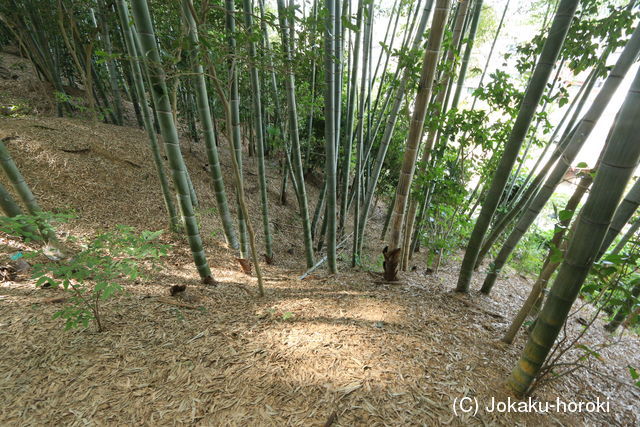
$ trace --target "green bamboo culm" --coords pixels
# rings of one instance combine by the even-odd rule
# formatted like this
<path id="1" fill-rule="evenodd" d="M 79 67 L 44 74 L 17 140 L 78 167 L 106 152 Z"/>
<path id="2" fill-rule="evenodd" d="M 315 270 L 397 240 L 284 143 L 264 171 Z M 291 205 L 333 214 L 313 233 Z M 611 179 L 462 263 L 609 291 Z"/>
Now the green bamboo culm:
<path id="1" fill-rule="evenodd" d="M 601 56 L 599 63 L 593 67 L 586 84 L 582 86 L 550 138 L 549 142 L 532 168 L 516 198 L 517 201 L 513 204 L 496 225 L 492 227 L 490 233 L 484 240 L 475 265 L 475 269 L 479 268 L 488 252 L 503 234 L 504 230 L 513 223 L 513 222 L 528 205 L 540 189 L 545 179 L 552 169 L 575 134 L 574 124 L 577 119 L 593 88 L 597 79 L 598 72 L 611 51 L 607 48 Z M 538 165 L 542 160 L 547 150 L 555 139 L 565 120 L 571 117 L 555 149 L 530 184 L 526 185 L 531 179 Z"/>
<path id="2" fill-rule="evenodd" d="M 610 323 L 606 324 L 604 328 L 611 333 L 615 332 L 618 328 L 625 320 L 628 316 L 632 315 L 632 311 L 634 306 L 640 295 L 640 284 L 635 284 L 630 293 L 624 302 L 619 308 L 618 311 Z"/>
<path id="3" fill-rule="evenodd" d="M 575 13 L 579 0 L 561 0 L 541 53 L 523 99 L 516 119 L 504 151 L 492 180 L 491 185 L 467 245 L 458 280 L 456 291 L 461 292 L 468 292 L 475 264 L 486 232 L 490 225 L 520 150 L 523 141 L 527 133 L 554 66 Z"/>
<path id="4" fill-rule="evenodd" d="M 184 17 L 187 24 L 188 35 L 192 51 L 192 66 L 194 73 L 193 81 L 195 88 L 197 109 L 203 133 L 209 167 L 210 176 L 212 181 L 218 210 L 223 227 L 225 238 L 228 245 L 234 249 L 239 249 L 238 241 L 233 227 L 233 223 L 227 200 L 217 147 L 216 134 L 213 124 L 203 67 L 198 58 L 196 51 L 199 45 L 198 31 L 192 11 L 193 6 L 191 0 L 183 0 L 182 4 Z"/>
<path id="5" fill-rule="evenodd" d="M 353 125 L 354 119 L 355 101 L 357 85 L 357 77 L 359 68 L 362 28 L 363 0 L 358 1 L 356 20 L 356 32 L 353 53 L 351 72 L 352 77 L 349 82 L 349 88 L 347 113 L 345 129 L 346 136 L 344 140 L 345 143 L 343 153 L 340 211 L 339 230 L 343 231 L 347 215 L 347 199 L 349 191 L 350 171 L 354 133 L 354 129 Z"/>
<path id="6" fill-rule="evenodd" d="M 170 229 L 176 233 L 181 229 L 180 219 L 175 206 L 168 180 L 165 173 L 160 149 L 152 122 L 150 109 L 147 103 L 147 98 L 143 76 L 139 61 L 138 52 L 136 45 L 136 37 L 133 33 L 134 29 L 130 27 L 130 22 L 128 8 L 125 0 L 117 0 L 117 6 L 120 20 L 124 35 L 125 44 L 129 55 L 131 59 L 130 63 L 132 70 L 132 75 L 138 100 L 140 105 L 144 127 L 148 135 L 151 151 L 160 185 L 166 209 L 169 216 Z"/>
<path id="7" fill-rule="evenodd" d="M 185 164 L 185 171 L 188 185 L 189 189 L 189 193 L 192 205 L 194 209 L 198 207 L 199 203 L 196 192 L 189 173 L 188 170 Z"/>
<path id="8" fill-rule="evenodd" d="M 135 0 L 132 4 L 132 11 L 140 42 L 143 49 L 143 56 L 152 83 L 151 90 L 158 117 L 159 123 L 165 144 L 165 148 L 173 178 L 174 184 L 179 196 L 180 204 L 189 243 L 198 272 L 203 282 L 211 285 L 214 281 L 205 254 L 197 222 L 192 205 L 184 160 L 180 149 L 179 140 L 173 117 L 168 90 L 166 84 L 166 77 L 161 62 L 152 22 L 148 7 L 147 0 Z"/>
<path id="9" fill-rule="evenodd" d="M 522 237 L 534 221 L 552 195 L 556 188 L 561 182 L 567 171 L 594 128 L 596 123 L 601 116 L 640 51 L 640 28 L 638 26 L 631 37 L 589 109 L 578 124 L 569 141 L 560 159 L 547 179 L 544 185 L 529 204 L 521 217 L 501 248 L 493 263 L 493 268 L 484 281 L 481 291 L 486 294 L 491 291 L 502 268 Z"/>
<path id="10" fill-rule="evenodd" d="M 231 135 L 233 143 L 235 155 L 239 170 L 240 178 L 244 179 L 243 171 L 242 150 L 242 141 L 240 123 L 240 103 L 238 83 L 238 75 L 237 64 L 231 61 L 229 78 L 231 83 L 230 94 L 230 102 L 232 118 L 232 124 Z M 225 22 L 227 33 L 227 41 L 231 58 L 235 56 L 237 42 L 235 35 L 236 31 L 235 16 L 235 4 L 234 0 L 225 0 Z M 243 211 L 240 207 L 240 202 L 237 190 L 236 192 L 236 201 L 238 205 L 238 227 L 240 238 L 240 257 L 243 259 L 249 259 L 249 242 L 247 234 L 247 219 L 244 215 Z"/>
<path id="11" fill-rule="evenodd" d="M 559 223 L 549 244 L 550 249 L 547 256 L 544 261 L 540 272 L 536 281 L 532 287 L 527 299 L 513 319 L 511 324 L 502 339 L 503 342 L 511 344 L 526 318 L 532 311 L 544 295 L 543 292 L 546 288 L 549 280 L 560 264 L 560 262 L 554 260 L 556 251 L 561 250 L 564 254 L 565 244 L 565 235 L 569 229 L 575 212 L 584 195 L 591 186 L 593 179 L 592 174 L 586 174 L 580 181 L 573 194 L 568 201 L 563 210 L 570 213 L 569 217 L 564 217 Z"/>
<path id="12" fill-rule="evenodd" d="M 353 226 L 354 231 L 353 246 L 351 260 L 351 266 L 354 267 L 360 263 L 361 257 L 361 247 L 358 245 L 361 238 L 360 233 L 365 233 L 359 227 L 360 222 L 363 220 L 359 219 L 362 195 L 363 158 L 365 133 L 364 132 L 364 116 L 366 107 L 367 91 L 370 87 L 369 82 L 370 56 L 371 51 L 367 48 L 371 37 L 371 31 L 374 12 L 372 3 L 365 5 L 362 13 L 367 16 L 364 22 L 364 31 L 362 45 L 363 50 L 362 67 L 358 103 L 358 109 L 356 131 L 356 143 L 355 174 L 352 192 L 354 201 Z M 347 201 L 346 212 L 350 209 Z"/>
<path id="13" fill-rule="evenodd" d="M 509 379 L 509 384 L 517 394 L 522 395 L 527 393 L 549 354 L 574 302 L 600 248 L 616 208 L 622 197 L 625 188 L 640 160 L 640 122 L 638 118 L 640 114 L 640 72 L 638 72 L 627 95 L 614 127 L 610 143 L 608 147 L 588 198 L 578 218 L 575 232 L 567 250 L 562 265 L 523 352 Z"/>
<path id="14" fill-rule="evenodd" d="M 107 56 L 106 62 L 110 87 L 111 85 L 111 94 L 113 99 L 114 115 L 116 119 L 116 124 L 121 126 L 124 125 L 123 110 L 119 84 L 118 74 L 115 60 L 113 58 L 113 50 L 109 30 L 109 26 L 107 21 L 107 17 L 109 13 L 110 3 L 104 0 L 98 0 L 99 14 L 99 18 L 101 38 L 104 45 Z"/>
<path id="15" fill-rule="evenodd" d="M 611 225 L 608 230 L 602 245 L 598 254 L 598 259 L 603 255 L 636 211 L 640 203 L 640 179 L 638 179 L 626 195 L 616 210 Z"/>
<path id="16" fill-rule="evenodd" d="M 266 172 L 264 154 L 265 151 L 264 146 L 262 114 L 263 114 L 262 101 L 262 93 L 258 70 L 253 64 L 259 60 L 257 53 L 256 44 L 250 36 L 249 54 L 252 61 L 249 66 L 253 101 L 254 125 L 256 136 L 256 144 L 259 184 L 262 210 L 263 228 L 267 261 L 271 262 L 273 258 L 272 237 L 270 229 L 269 211 L 268 202 Z M 253 18 L 253 13 L 250 0 L 243 0 L 243 4 L 245 23 L 248 32 L 252 35 L 254 34 L 253 29 L 254 25 Z"/>
<path id="17" fill-rule="evenodd" d="M 282 43 L 283 49 L 285 53 L 285 61 L 286 69 L 285 82 L 286 96 L 288 107 L 291 147 L 292 165 L 293 169 L 292 174 L 296 179 L 297 185 L 297 193 L 303 228 L 303 235 L 307 267 L 311 268 L 314 264 L 313 240 L 311 234 L 311 226 L 309 218 L 308 204 L 304 180 L 299 135 L 297 107 L 295 93 L 295 82 L 293 70 L 293 58 L 289 32 L 286 30 L 289 28 L 286 8 L 283 0 L 278 0 L 278 15 L 280 24 Z"/>
<path id="18" fill-rule="evenodd" d="M 470 0 L 464 0 L 458 4 L 457 12 L 453 23 L 452 40 L 452 45 L 446 53 L 443 60 L 449 64 L 453 64 L 451 69 L 447 73 L 443 73 L 438 84 L 441 88 L 431 103 L 441 106 L 443 115 L 446 111 L 447 105 L 451 87 L 456 70 L 455 63 L 455 56 L 457 51 L 454 47 L 459 45 L 462 39 L 464 23 L 469 9 Z M 414 226 L 418 205 L 418 200 L 414 197 L 409 200 L 404 216 L 404 220 L 406 232 L 401 245 L 402 260 L 400 269 L 404 271 L 407 267 L 409 258 L 410 235 Z M 429 162 L 436 138 L 439 133 L 436 129 L 431 129 L 428 133 L 422 152 L 418 176 L 422 176 L 426 174 L 426 169 Z M 436 147 L 443 147 L 447 144 L 447 138 L 441 138 Z M 425 183 L 422 189 L 416 189 L 417 192 L 426 194 L 429 183 Z M 441 150 L 441 148 L 437 148 L 436 153 Z M 451 108 L 456 108 L 455 104 Z"/>
<path id="19" fill-rule="evenodd" d="M 640 227 L 640 220 L 636 220 L 631 226 L 611 252 L 613 254 L 619 254 L 629 241 L 637 232 Z"/>
<path id="20" fill-rule="evenodd" d="M 6 175 L 12 184 L 17 193 L 31 215 L 36 215 L 42 211 L 26 181 L 11 156 L 3 140 L 0 140 L 0 164 Z"/>
<path id="21" fill-rule="evenodd" d="M 325 129 L 325 168 L 326 190 L 326 201 L 325 220 L 327 224 L 326 238 L 327 242 L 327 257 L 329 272 L 337 274 L 336 251 L 336 118 L 334 112 L 336 107 L 335 90 L 335 69 L 336 41 L 334 35 L 336 29 L 335 20 L 335 0 L 325 0 L 326 9 L 325 26 Z"/>
<path id="22" fill-rule="evenodd" d="M 36 200 L 31 190 L 11 156 L 4 142 L 6 139 L 0 139 L 0 164 L 5 173 L 30 215 L 37 216 L 43 212 Z M 8 216 L 15 216 L 23 213 L 17 204 L 4 187 L 0 192 L 1 201 L 0 206 Z M 56 241 L 55 231 L 51 227 L 46 221 L 38 221 L 38 227 L 42 236 L 47 241 L 52 242 Z M 24 229 L 32 234 L 36 231 L 28 227 Z"/>
<path id="23" fill-rule="evenodd" d="M 20 207 L 3 185 L 0 182 L 0 207 L 7 217 L 14 217 L 23 214 L 22 209 Z"/>
<path id="24" fill-rule="evenodd" d="M 481 13 L 482 10 L 483 0 L 476 0 L 470 25 L 469 34 L 467 38 L 467 42 L 461 63 L 460 70 L 452 103 L 452 108 L 457 108 L 462 91 L 468 67 L 470 57 L 473 47 Z"/>
<path id="25" fill-rule="evenodd" d="M 18 204 L 11 195 L 1 183 L 0 185 L 0 209 L 4 212 L 7 217 L 15 217 L 23 214 L 22 210 Z M 25 233 L 25 236 L 37 236 L 38 231 L 29 225 L 27 224 L 22 224 L 22 228 Z"/>

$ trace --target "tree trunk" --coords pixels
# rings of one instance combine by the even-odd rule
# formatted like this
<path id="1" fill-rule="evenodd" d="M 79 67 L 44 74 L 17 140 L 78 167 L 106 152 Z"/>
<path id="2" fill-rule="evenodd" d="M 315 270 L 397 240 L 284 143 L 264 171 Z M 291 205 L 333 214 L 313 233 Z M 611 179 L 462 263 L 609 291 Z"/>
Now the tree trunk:
<path id="1" fill-rule="evenodd" d="M 614 216 L 606 235 L 597 257 L 599 259 L 606 251 L 636 211 L 640 203 L 640 179 L 638 179 L 626 195 L 623 200 L 617 208 Z"/>
<path id="2" fill-rule="evenodd" d="M 353 125 L 357 84 L 357 78 L 359 69 L 361 42 L 363 6 L 364 0 L 359 0 L 356 22 L 357 27 L 353 51 L 353 56 L 349 93 L 349 101 L 348 105 L 345 130 L 347 134 L 345 139 L 345 143 L 342 162 L 342 179 L 339 229 L 343 231 L 347 214 L 347 199 L 349 190 L 350 172 L 352 148 L 354 135 L 354 129 Z"/>
<path id="3" fill-rule="evenodd" d="M 236 52 L 235 23 L 235 4 L 234 0 L 225 0 L 225 21 L 229 51 L 232 57 L 229 73 L 230 85 L 230 103 L 232 118 L 230 137 L 232 138 L 234 149 L 234 153 L 238 167 L 238 171 L 241 180 L 244 180 L 242 154 L 242 140 L 240 118 L 240 104 L 238 84 L 238 71 L 235 56 Z M 240 237 L 240 258 L 245 259 L 249 259 L 249 245 L 247 233 L 247 219 L 240 207 L 239 193 L 236 193 L 236 201 L 238 205 L 238 230 Z"/>
<path id="4" fill-rule="evenodd" d="M 636 220 L 611 252 L 612 254 L 616 254 L 620 253 L 629 240 L 633 237 L 640 227 L 640 220 Z"/>
<path id="5" fill-rule="evenodd" d="M 326 236 L 327 240 L 327 263 L 330 273 L 337 274 L 336 253 L 336 139 L 337 135 L 336 126 L 340 116 L 336 117 L 336 95 L 335 90 L 336 66 L 335 61 L 337 40 L 333 39 L 336 32 L 336 0 L 325 0 L 326 9 L 325 26 L 325 94 L 324 98 L 325 104 L 325 163 L 326 197 L 325 219 L 327 226 Z"/>
<path id="6" fill-rule="evenodd" d="M 119 16 L 124 33 L 124 38 L 128 53 L 131 58 L 132 76 L 134 83 L 141 110 L 144 127 L 148 136 L 152 154 L 167 212 L 169 216 L 170 229 L 175 232 L 179 231 L 181 227 L 179 218 L 173 200 L 170 187 L 164 169 L 161 152 L 159 147 L 155 130 L 152 123 L 150 110 L 147 101 L 146 93 L 137 46 L 136 39 L 130 26 L 128 7 L 124 0 L 118 0 L 117 5 Z"/>
<path id="7" fill-rule="evenodd" d="M 272 239 L 270 227 L 267 190 L 268 188 L 266 177 L 264 154 L 264 143 L 262 130 L 263 126 L 262 119 L 262 102 L 261 87 L 257 68 L 253 64 L 258 62 L 255 43 L 252 38 L 253 32 L 253 14 L 250 0 L 243 0 L 243 6 L 245 14 L 245 24 L 250 35 L 249 50 L 251 61 L 249 66 L 253 99 L 253 120 L 256 138 L 259 184 L 262 209 L 263 228 L 265 243 L 266 256 L 269 263 L 271 263 L 273 258 Z"/>
<path id="8" fill-rule="evenodd" d="M 367 224 L 369 212 L 377 184 L 387 151 L 404 97 L 408 82 L 412 74 L 412 70 L 405 68 L 394 96 L 393 104 L 387 118 L 384 131 L 373 167 L 369 176 L 369 181 L 362 205 L 362 209 L 359 215 L 357 239 L 355 236 L 357 248 L 357 255 L 361 252 L 363 241 L 363 235 Z M 412 50 L 419 48 L 422 42 L 431 12 L 433 1 L 428 0 L 425 5 L 418 26 L 415 38 L 411 47 Z"/>

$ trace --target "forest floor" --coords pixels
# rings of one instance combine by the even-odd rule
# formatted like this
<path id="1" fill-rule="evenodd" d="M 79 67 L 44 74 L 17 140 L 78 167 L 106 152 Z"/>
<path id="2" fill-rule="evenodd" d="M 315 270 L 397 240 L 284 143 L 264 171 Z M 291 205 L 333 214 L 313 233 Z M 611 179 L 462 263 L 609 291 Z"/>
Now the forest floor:
<path id="1" fill-rule="evenodd" d="M 270 205 L 275 247 L 275 265 L 263 265 L 267 296 L 257 298 L 255 278 L 240 272 L 233 252 L 224 245 L 201 144 L 184 144 L 185 157 L 200 201 L 199 218 L 208 255 L 218 286 L 200 286 L 184 237 L 166 233 L 161 239 L 172 246 L 163 268 L 136 282 L 124 283 L 126 293 L 104 303 L 105 332 L 97 333 L 92 328 L 64 331 L 62 320 L 51 320 L 63 291 L 36 288 L 27 273 L 0 285 L 0 425 L 175 425 L 469 425 L 640 425 L 640 389 L 632 388 L 627 366 L 640 367 L 640 338 L 629 331 L 610 337 L 599 318 L 580 342 L 591 347 L 609 343 L 592 366 L 545 385 L 532 395 L 536 401 L 555 402 L 558 397 L 567 402 L 609 401 L 609 413 L 496 413 L 484 408 L 493 402 L 514 399 L 504 383 L 524 347 L 526 336 L 522 333 L 510 347 L 499 340 L 532 284 L 532 279 L 512 271 L 505 275 L 488 298 L 473 290 L 469 295 L 454 294 L 459 258 L 451 256 L 436 274 L 425 274 L 423 254 L 415 256 L 416 271 L 403 274 L 401 285 L 384 284 L 369 270 L 380 271 L 382 206 L 377 206 L 370 223 L 364 261 L 366 268 L 349 269 L 343 259 L 339 275 L 328 275 L 323 267 L 303 281 L 297 279 L 305 270 L 300 224 L 292 192 L 287 207 L 278 203 L 280 180 L 276 161 L 269 161 Z M 74 210 L 78 218 L 58 226 L 59 235 L 89 237 L 120 223 L 152 231 L 166 227 L 164 208 L 144 132 L 136 128 L 106 125 L 83 119 L 50 118 L 51 107 L 26 107 L 22 118 L 0 118 L 0 133 L 15 137 L 6 144 L 44 209 L 56 211 Z M 251 218 L 262 243 L 255 158 L 246 158 L 245 166 Z M 0 106 L 15 102 L 22 92 L 38 85 L 22 77 L 3 81 L 0 75 Z M 595 310 L 579 301 L 581 308 L 567 323 L 567 335 L 576 335 Z M 477 399 L 481 406 L 477 414 L 454 413 L 454 401 L 467 396 Z M 8 236 L 0 236 L 0 266 L 21 246 Z M 188 284 L 186 295 L 179 299 L 167 296 L 170 285 Z M 317 178 L 307 182 L 311 207 L 316 203 L 319 183 Z M 220 150 L 226 177 L 231 176 L 228 151 Z M 477 289 L 482 275 L 477 273 L 472 288 Z M 576 359 L 577 352 L 566 354 L 565 362 Z M 24 105 L 40 98 L 25 96 Z"/>

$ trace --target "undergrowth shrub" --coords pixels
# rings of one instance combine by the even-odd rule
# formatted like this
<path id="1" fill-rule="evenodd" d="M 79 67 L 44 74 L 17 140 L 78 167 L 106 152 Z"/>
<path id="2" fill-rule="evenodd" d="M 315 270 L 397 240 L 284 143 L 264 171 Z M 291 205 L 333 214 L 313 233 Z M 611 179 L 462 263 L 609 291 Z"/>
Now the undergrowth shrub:
<path id="1" fill-rule="evenodd" d="M 159 244 L 158 239 L 163 231 L 143 231 L 139 233 L 131 226 L 117 225 L 113 231 L 103 232 L 86 242 L 78 242 L 73 238 L 68 239 L 70 243 L 77 243 L 78 250 L 63 249 L 66 253 L 58 252 L 61 257 L 52 257 L 50 247 L 33 245 L 29 252 L 21 255 L 33 262 L 33 276 L 38 287 L 63 288 L 68 294 L 68 304 L 54 314 L 54 318 L 64 319 L 66 329 L 82 326 L 87 327 L 91 321 L 95 322 L 98 332 L 104 329 L 101 306 L 104 301 L 123 291 L 122 280 L 134 280 L 143 275 L 142 262 L 147 263 L 149 267 L 154 268 L 160 266 L 161 258 L 167 254 L 168 245 Z M 37 229 L 37 224 L 45 217 L 48 223 L 64 221 L 69 219 L 68 215 L 46 213 L 35 216 L 20 216 L 12 218 L 0 218 L 0 231 L 16 237 L 22 238 L 27 242 L 42 241 L 41 237 L 27 230 Z"/>

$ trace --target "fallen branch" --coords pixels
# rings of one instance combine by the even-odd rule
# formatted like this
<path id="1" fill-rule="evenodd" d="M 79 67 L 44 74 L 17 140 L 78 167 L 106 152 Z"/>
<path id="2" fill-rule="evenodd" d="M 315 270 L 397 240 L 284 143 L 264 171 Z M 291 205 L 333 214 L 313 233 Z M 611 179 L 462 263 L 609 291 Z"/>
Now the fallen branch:
<path id="1" fill-rule="evenodd" d="M 142 166 L 129 160 L 124 160 L 124 162 L 134 167 L 138 168 L 142 168 Z"/>

